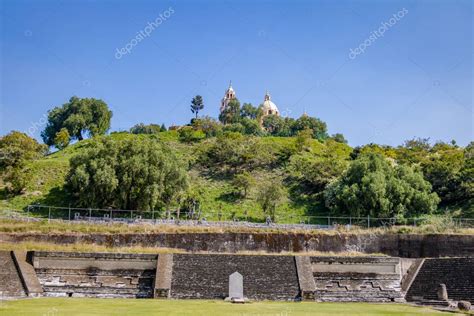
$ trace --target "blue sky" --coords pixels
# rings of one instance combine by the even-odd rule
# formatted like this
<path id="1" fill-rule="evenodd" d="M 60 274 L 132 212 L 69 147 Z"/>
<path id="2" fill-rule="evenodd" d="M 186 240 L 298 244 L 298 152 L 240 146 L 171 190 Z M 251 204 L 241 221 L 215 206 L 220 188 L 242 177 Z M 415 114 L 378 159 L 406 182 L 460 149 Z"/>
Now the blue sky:
<path id="1" fill-rule="evenodd" d="M 1 22 L 1 84 L 0 135 L 14 129 L 29 132 L 38 139 L 48 110 L 64 103 L 73 95 L 104 99 L 113 111 L 112 130 L 124 130 L 139 122 L 149 123 L 186 124 L 192 116 L 189 107 L 191 97 L 200 93 L 206 102 L 203 114 L 217 117 L 220 100 L 231 79 L 240 102 L 262 103 L 266 88 L 284 115 L 299 117 L 304 111 L 327 122 L 330 133 L 342 132 L 352 145 L 375 143 L 398 145 L 414 137 L 428 137 L 433 141 L 454 139 L 463 146 L 473 139 L 473 25 L 474 11 L 471 1 L 252 1 L 76 1 L 23 1 L 1 0 L 0 16 Z M 124 47 L 161 14 L 161 23 L 126 54 L 117 59 L 117 49 Z M 349 53 L 365 42 L 371 45 L 352 59 Z M 383 36 L 373 36 L 384 22 L 386 26 Z M 388 24 L 395 13 L 400 15 L 394 24 Z"/>

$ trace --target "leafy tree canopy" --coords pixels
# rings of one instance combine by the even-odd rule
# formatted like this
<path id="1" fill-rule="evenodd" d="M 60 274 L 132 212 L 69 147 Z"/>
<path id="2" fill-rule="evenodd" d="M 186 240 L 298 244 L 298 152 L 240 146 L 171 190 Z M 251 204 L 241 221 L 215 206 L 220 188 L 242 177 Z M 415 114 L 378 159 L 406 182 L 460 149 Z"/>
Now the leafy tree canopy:
<path id="1" fill-rule="evenodd" d="M 163 124 L 162 126 L 155 124 L 150 124 L 146 125 L 142 123 L 140 123 L 135 125 L 130 129 L 130 133 L 135 134 L 156 134 L 163 131 L 167 131 Z"/>
<path id="2" fill-rule="evenodd" d="M 219 117 L 219 121 L 220 121 L 224 124 L 228 124 L 237 123 L 239 122 L 241 117 L 240 114 L 240 103 L 238 99 L 232 99 L 228 104 L 226 108 L 220 113 Z"/>
<path id="3" fill-rule="evenodd" d="M 40 144 L 34 139 L 23 133 L 17 131 L 13 131 L 8 134 L 0 138 L 0 172 L 3 181 L 6 185 L 6 188 L 9 193 L 16 194 L 21 193 L 26 186 L 30 176 L 28 167 L 27 166 L 28 162 L 38 159 L 45 155 L 48 149 L 46 145 Z"/>
<path id="4" fill-rule="evenodd" d="M 62 128 L 56 135 L 54 141 L 54 146 L 60 150 L 61 150 L 65 148 L 69 145 L 70 141 L 70 136 L 66 128 Z"/>
<path id="5" fill-rule="evenodd" d="M 292 133 L 295 136 L 299 130 L 300 131 L 307 129 L 311 129 L 313 132 L 313 138 L 317 139 L 322 141 L 328 138 L 327 127 L 326 123 L 317 118 L 311 117 L 307 115 L 303 115 L 294 122 L 291 127 Z"/>
<path id="6" fill-rule="evenodd" d="M 423 179 L 423 174 L 406 165 L 393 165 L 385 158 L 379 154 L 372 154 L 360 155 L 351 165 L 346 173 L 339 179 L 328 186 L 325 192 L 326 204 L 334 213 L 355 216 L 398 217 L 400 218 L 414 216 L 425 213 L 429 213 L 435 210 L 440 200 L 436 193 L 431 193 L 431 184 Z"/>
<path id="7" fill-rule="evenodd" d="M 10 167 L 23 167 L 26 162 L 32 160 L 37 159 L 43 156 L 47 153 L 47 148 L 45 145 L 39 144 L 36 140 L 21 132 L 13 131 L 8 134 L 0 138 L 0 170 Z"/>
<path id="8" fill-rule="evenodd" d="M 146 138 L 138 138 L 118 140 L 113 140 L 109 138 L 98 138 L 88 149 L 70 159 L 70 168 L 67 180 L 66 188 L 76 199 L 78 206 L 87 207 L 110 207 L 123 209 L 156 210 L 169 206 L 176 201 L 179 195 L 187 186 L 187 175 L 184 167 L 168 147 L 156 141 Z"/>
<path id="9" fill-rule="evenodd" d="M 112 114 L 107 105 L 104 101 L 92 98 L 79 98 L 74 96 L 66 103 L 59 107 L 56 107 L 48 112 L 48 123 L 45 129 L 41 134 L 44 142 L 50 146 L 54 145 L 54 140 L 57 134 L 62 128 L 66 128 L 72 139 L 82 140 L 85 134 L 92 136 L 105 134 L 110 127 L 110 123 Z"/>

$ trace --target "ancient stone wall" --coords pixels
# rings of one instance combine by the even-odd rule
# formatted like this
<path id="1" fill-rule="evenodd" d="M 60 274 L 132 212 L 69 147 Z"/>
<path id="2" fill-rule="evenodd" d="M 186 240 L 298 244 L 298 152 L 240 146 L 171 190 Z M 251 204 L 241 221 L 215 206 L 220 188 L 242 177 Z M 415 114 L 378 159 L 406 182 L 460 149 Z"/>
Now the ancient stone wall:
<path id="1" fill-rule="evenodd" d="M 381 253 L 389 256 L 409 258 L 474 256 L 474 235 L 461 235 L 437 234 L 433 235 L 413 234 L 356 234 L 344 233 L 331 235 L 323 233 L 261 233 L 192 233 L 108 234 L 72 234 L 64 233 L 60 234 L 0 233 L 0 241 L 9 242 L 47 242 L 59 244 L 87 243 L 114 247 L 135 246 L 172 248 L 194 252 L 201 251 L 235 253 L 240 251 L 293 252 L 319 251 L 324 252 L 358 252 L 370 254 Z"/>
<path id="2" fill-rule="evenodd" d="M 43 295 L 59 297 L 63 296 L 76 297 L 105 297 L 140 298 L 153 297 L 153 287 L 156 270 L 157 255 L 131 254 L 82 253 L 49 252 L 35 252 L 33 262 L 38 279 L 43 288 Z"/>
<path id="3" fill-rule="evenodd" d="M 403 300 L 403 295 L 401 291 L 401 282 L 400 259 L 387 257 L 311 257 L 311 266 L 315 283 L 315 289 L 314 296 L 317 301 L 355 301 L 372 302 L 395 301 Z"/>
<path id="4" fill-rule="evenodd" d="M 22 297 L 26 296 L 25 290 L 20 276 L 16 267 L 14 260 L 10 251 L 0 251 L 0 298 Z"/>
<path id="5" fill-rule="evenodd" d="M 438 259 L 425 259 L 422 265 L 407 292 L 406 299 L 410 301 L 431 300 L 437 300 L 437 290 L 440 284 L 445 284 L 449 299 L 456 300 L 466 300 L 474 303 L 474 258 L 442 258 Z"/>
<path id="6" fill-rule="evenodd" d="M 180 298 L 224 299 L 228 294 L 229 276 L 236 271 L 243 275 L 244 296 L 258 300 L 266 299 L 273 300 L 295 300 L 299 295 L 299 286 L 294 256 L 266 256 L 244 255 L 207 255 L 175 254 L 174 259 L 171 289 L 171 298 Z"/>
<path id="7" fill-rule="evenodd" d="M 392 257 L 325 257 L 262 255 L 174 254 L 131 254 L 44 252 L 23 253 L 0 252 L 0 291 L 3 297 L 46 296 L 148 298 L 178 298 L 224 299 L 228 294 L 229 276 L 238 271 L 243 277 L 244 295 L 250 299 L 289 300 L 299 299 L 323 301 L 402 301 L 407 288 L 407 300 L 436 299 L 436 291 L 440 283 L 445 283 L 450 299 L 474 301 L 474 258 L 454 258 L 411 260 Z"/>

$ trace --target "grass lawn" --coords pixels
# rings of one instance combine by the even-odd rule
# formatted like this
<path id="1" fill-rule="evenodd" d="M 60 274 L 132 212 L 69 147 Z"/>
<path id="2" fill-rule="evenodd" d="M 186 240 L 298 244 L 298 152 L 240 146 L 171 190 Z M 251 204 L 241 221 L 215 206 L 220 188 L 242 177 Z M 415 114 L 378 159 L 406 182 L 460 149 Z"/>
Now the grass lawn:
<path id="1" fill-rule="evenodd" d="M 227 303 L 222 301 L 188 300 L 162 300 L 142 299 L 138 300 L 126 299 L 91 299 L 69 298 L 42 298 L 40 299 L 28 299 L 12 301 L 0 301 L 0 315 L 10 316 L 19 315 L 35 315 L 56 316 L 65 315 L 69 316 L 88 315 L 221 315 L 277 315 L 282 316 L 305 315 L 359 315 L 363 316 L 370 315 L 454 315 L 450 313 L 442 313 L 430 309 L 401 304 L 340 303 L 288 302 L 257 302 L 243 305 Z"/>

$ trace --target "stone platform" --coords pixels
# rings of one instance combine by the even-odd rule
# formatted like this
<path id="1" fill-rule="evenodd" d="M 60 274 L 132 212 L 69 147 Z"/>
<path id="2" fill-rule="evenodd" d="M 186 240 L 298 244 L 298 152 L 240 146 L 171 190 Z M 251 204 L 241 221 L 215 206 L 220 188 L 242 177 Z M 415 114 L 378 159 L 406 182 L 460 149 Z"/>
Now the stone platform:
<path id="1" fill-rule="evenodd" d="M 472 272 L 472 258 L 434 259 L 405 259 L 394 257 L 331 257 L 264 255 L 176 254 L 124 254 L 102 253 L 36 252 L 25 254 L 13 252 L 0 252 L 2 267 L 0 291 L 10 297 L 39 296 L 131 298 L 222 299 L 228 296 L 229 275 L 239 271 L 243 278 L 244 296 L 252 300 L 292 300 L 381 302 L 404 301 L 405 295 L 412 300 L 422 293 L 425 299 L 432 299 L 431 283 L 444 281 L 453 296 L 468 300 L 472 299 L 474 279 Z M 449 269 L 458 271 L 456 277 L 453 273 Z M 457 283 L 449 282 L 454 278 Z"/>

